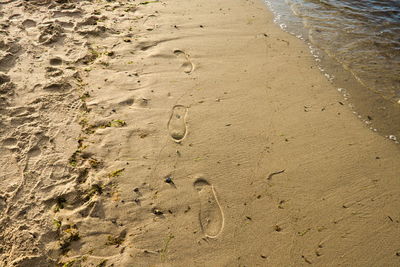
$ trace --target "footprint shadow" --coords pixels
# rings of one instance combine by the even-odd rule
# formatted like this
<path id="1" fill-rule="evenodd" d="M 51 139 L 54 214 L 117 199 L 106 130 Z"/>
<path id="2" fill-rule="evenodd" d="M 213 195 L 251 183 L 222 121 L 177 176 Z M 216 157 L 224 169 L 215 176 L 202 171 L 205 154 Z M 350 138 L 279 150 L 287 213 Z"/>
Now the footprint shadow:
<path id="1" fill-rule="evenodd" d="M 201 228 L 206 237 L 211 238 L 217 238 L 222 231 L 224 227 L 224 215 L 222 209 L 220 205 L 213 185 L 209 183 L 206 179 L 202 178 L 197 178 L 193 185 L 195 189 L 198 193 L 200 201 L 200 205 L 199 220 Z"/>
<path id="2" fill-rule="evenodd" d="M 174 141 L 178 143 L 182 141 L 185 137 L 187 133 L 187 128 L 186 119 L 188 108 L 182 105 L 175 105 L 172 110 L 170 118 L 168 122 L 168 130 L 170 135 Z"/>
<path id="3" fill-rule="evenodd" d="M 194 66 L 190 59 L 189 55 L 184 52 L 185 51 L 179 50 L 174 50 L 173 52 L 178 59 L 182 61 L 182 63 L 181 67 L 185 73 L 189 74 L 193 72 L 194 68 Z"/>

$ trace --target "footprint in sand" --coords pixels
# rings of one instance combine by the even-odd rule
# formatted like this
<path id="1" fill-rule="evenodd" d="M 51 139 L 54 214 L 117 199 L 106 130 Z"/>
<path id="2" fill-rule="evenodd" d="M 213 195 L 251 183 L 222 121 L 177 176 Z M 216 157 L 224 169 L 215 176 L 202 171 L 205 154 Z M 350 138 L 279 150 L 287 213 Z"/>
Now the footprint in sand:
<path id="1" fill-rule="evenodd" d="M 14 41 L 7 42 L 5 41 L 0 41 L 0 71 L 2 72 L 6 72 L 6 73 L 12 68 L 13 68 L 16 63 L 19 54 L 21 50 L 21 48 L 19 44 Z"/>
<path id="2" fill-rule="evenodd" d="M 152 31 L 157 28 L 157 25 L 155 23 L 155 19 L 158 17 L 155 15 L 151 15 L 147 16 L 147 17 L 143 23 L 144 26 L 147 31 Z"/>
<path id="3" fill-rule="evenodd" d="M 179 59 L 183 62 L 181 67 L 185 73 L 189 74 L 194 71 L 194 66 L 190 59 L 188 54 L 181 50 L 174 50 L 173 52 L 177 57 Z"/>
<path id="4" fill-rule="evenodd" d="M 63 64 L 63 60 L 59 57 L 54 57 L 53 59 L 52 57 L 49 61 L 50 65 L 54 66 L 58 66 Z"/>
<path id="5" fill-rule="evenodd" d="M 171 116 L 168 123 L 168 128 L 170 136 L 172 137 L 175 142 L 181 142 L 185 137 L 187 133 L 186 117 L 187 113 L 187 109 L 185 106 L 181 105 L 175 105 L 172 110 Z"/>
<path id="6" fill-rule="evenodd" d="M 52 23 L 39 26 L 39 28 L 41 32 L 38 38 L 38 41 L 40 44 L 47 45 L 54 43 L 61 39 L 64 35 L 64 29 L 58 24 L 54 22 L 52 22 Z"/>
<path id="7" fill-rule="evenodd" d="M 29 28 L 36 27 L 37 23 L 33 20 L 29 19 L 27 19 L 22 22 L 22 26 L 25 28 Z"/>
<path id="8" fill-rule="evenodd" d="M 84 102 L 83 103 L 82 99 L 79 98 L 75 100 L 66 105 L 68 111 L 73 112 L 71 113 L 75 113 L 83 106 Z"/>
<path id="9" fill-rule="evenodd" d="M 206 179 L 202 178 L 198 178 L 194 183 L 194 187 L 198 192 L 200 200 L 200 208 L 199 219 L 201 228 L 207 238 L 215 238 L 222 232 L 224 225 L 224 217 L 222 209 L 218 201 L 216 193 L 214 187 Z"/>

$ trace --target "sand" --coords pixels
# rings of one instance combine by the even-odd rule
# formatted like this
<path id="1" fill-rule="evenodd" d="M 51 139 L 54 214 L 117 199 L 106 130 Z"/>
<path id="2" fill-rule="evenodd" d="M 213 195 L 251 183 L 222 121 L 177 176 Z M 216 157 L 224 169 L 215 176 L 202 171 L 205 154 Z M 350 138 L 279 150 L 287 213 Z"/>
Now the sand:
<path id="1" fill-rule="evenodd" d="M 0 4 L 1 19 L 0 100 L 0 266 L 353 266 L 396 266 L 400 264 L 399 147 L 393 142 L 373 132 L 353 114 L 344 98 L 319 71 L 305 44 L 273 24 L 271 15 L 262 2 L 238 0 L 192 1 L 37 1 L 8 0 Z"/>

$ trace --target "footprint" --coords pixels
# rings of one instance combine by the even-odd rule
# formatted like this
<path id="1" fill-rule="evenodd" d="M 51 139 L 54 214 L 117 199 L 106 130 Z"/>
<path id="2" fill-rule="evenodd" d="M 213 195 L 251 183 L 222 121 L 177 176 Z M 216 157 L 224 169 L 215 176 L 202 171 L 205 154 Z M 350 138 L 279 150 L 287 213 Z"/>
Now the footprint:
<path id="1" fill-rule="evenodd" d="M 190 59 L 188 54 L 181 50 L 174 50 L 173 52 L 178 58 L 179 59 L 183 62 L 181 67 L 182 67 L 184 72 L 188 74 L 189 74 L 194 70 L 194 66 Z"/>
<path id="2" fill-rule="evenodd" d="M 41 151 L 39 147 L 37 146 L 35 146 L 31 148 L 28 152 L 28 156 L 29 158 L 33 158 L 37 157 L 41 155 Z"/>
<path id="3" fill-rule="evenodd" d="M 43 90 L 47 91 L 56 92 L 63 92 L 67 91 L 72 88 L 71 84 L 68 82 L 63 80 L 59 80 L 61 81 L 51 82 L 47 84 L 43 87 Z"/>
<path id="4" fill-rule="evenodd" d="M 60 76 L 64 73 L 61 69 L 53 67 L 46 67 L 46 71 L 45 76 L 48 77 L 56 77 Z"/>
<path id="5" fill-rule="evenodd" d="M 118 103 L 119 105 L 126 106 L 130 106 L 134 104 L 134 98 L 127 98 L 123 100 Z"/>
<path id="6" fill-rule="evenodd" d="M 147 16 L 147 17 L 143 23 L 144 26 L 147 31 L 152 31 L 157 28 L 157 25 L 155 23 L 155 18 L 158 16 L 154 15 L 151 15 Z"/>
<path id="7" fill-rule="evenodd" d="M 186 135 L 187 131 L 186 121 L 187 109 L 185 106 L 181 105 L 175 105 L 172 110 L 172 112 L 170 118 L 168 122 L 168 128 L 170 136 L 172 137 L 174 141 L 179 143 L 183 140 Z"/>
<path id="8" fill-rule="evenodd" d="M 69 17 L 74 18 L 78 18 L 82 17 L 82 12 L 79 10 L 65 10 L 61 11 L 53 11 L 52 17 L 54 18 Z"/>
<path id="9" fill-rule="evenodd" d="M 82 107 L 83 103 L 82 99 L 80 98 L 77 99 L 71 102 L 67 105 L 67 109 L 72 112 L 74 112 L 78 110 Z"/>
<path id="10" fill-rule="evenodd" d="M 23 21 L 22 24 L 23 27 L 26 28 L 36 27 L 37 23 L 33 20 L 29 19 L 27 19 Z"/>
<path id="11" fill-rule="evenodd" d="M 15 138 L 9 137 L 11 138 L 7 138 L 2 141 L 2 146 L 6 148 L 10 149 L 14 148 L 17 144 L 18 140 Z"/>
<path id="12" fill-rule="evenodd" d="M 14 67 L 17 58 L 16 57 L 14 54 L 7 52 L 0 55 L 0 71 L 4 72 L 8 72 L 12 67 Z"/>
<path id="13" fill-rule="evenodd" d="M 0 85 L 5 83 L 10 82 L 10 77 L 7 75 L 3 73 L 0 73 Z"/>
<path id="14" fill-rule="evenodd" d="M 216 193 L 214 187 L 206 179 L 202 178 L 198 178 L 194 183 L 194 187 L 198 192 L 200 200 L 200 208 L 199 219 L 201 228 L 205 235 L 209 238 L 215 238 L 222 232 L 224 225 L 224 217 L 222 209 L 218 201 Z"/>
<path id="15" fill-rule="evenodd" d="M 98 20 L 100 20 L 100 17 L 94 16 L 87 16 L 89 17 L 85 17 L 84 19 L 77 23 L 77 27 L 79 28 L 83 26 L 90 26 L 88 25 L 94 26 L 98 24 Z"/>
<path id="16" fill-rule="evenodd" d="M 40 26 L 39 28 L 41 32 L 38 38 L 38 42 L 41 44 L 46 45 L 57 42 L 60 38 L 64 36 L 64 32 L 63 34 L 64 29 L 59 25 L 53 22 L 53 23 L 48 24 Z"/>
<path id="17" fill-rule="evenodd" d="M 53 59 L 52 57 L 49 61 L 50 65 L 55 66 L 62 65 L 63 61 L 60 57 L 54 57 Z"/>

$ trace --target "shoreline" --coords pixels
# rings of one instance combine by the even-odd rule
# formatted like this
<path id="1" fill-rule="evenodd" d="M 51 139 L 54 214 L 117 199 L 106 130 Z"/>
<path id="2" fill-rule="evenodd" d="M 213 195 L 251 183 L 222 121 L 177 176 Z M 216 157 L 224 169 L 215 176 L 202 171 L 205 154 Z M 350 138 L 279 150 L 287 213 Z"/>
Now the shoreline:
<path id="1" fill-rule="evenodd" d="M 399 147 L 370 130 L 354 116 L 349 108 L 341 104 L 342 97 L 320 72 L 305 44 L 273 23 L 273 16 L 262 1 L 234 1 L 222 0 L 207 2 L 195 1 L 106 2 L 75 2 L 71 4 L 10 2 L 2 6 L 12 19 L 6 31 L 14 36 L 5 43 L 16 64 L 8 65 L 0 86 L 13 88 L 13 94 L 7 94 L 2 107 L 1 168 L 2 179 L 0 190 L 0 265 L 11 266 L 112 266 L 251 266 L 366 265 L 389 266 L 398 264 L 400 204 L 397 194 L 400 188 Z"/>
<path id="2" fill-rule="evenodd" d="M 277 4 L 267 0 L 267 5 L 270 12 L 274 14 L 274 21 L 283 31 L 287 32 L 301 40 L 309 47 L 311 54 L 315 57 L 316 63 L 320 69 L 322 74 L 326 76 L 340 91 L 343 95 L 343 99 L 356 116 L 372 130 L 389 139 L 398 144 L 397 138 L 400 134 L 400 129 L 396 126 L 400 120 L 400 114 L 399 103 L 393 96 L 386 95 L 378 90 L 378 88 L 374 88 L 369 85 L 362 79 L 360 79 L 351 67 L 343 62 L 333 53 L 331 48 L 328 52 L 326 47 L 322 47 L 317 41 L 313 41 L 310 35 L 310 29 L 305 27 L 300 18 L 294 14 L 292 14 L 293 10 L 284 3 L 283 6 L 276 6 Z M 289 16 L 297 19 L 287 18 Z M 284 18 L 281 18 L 282 14 Z"/>

